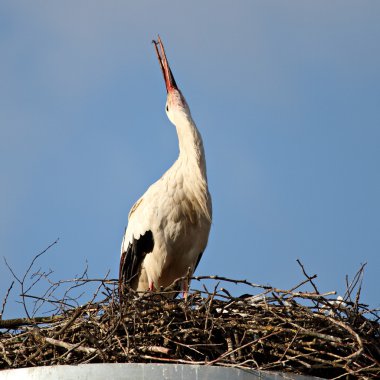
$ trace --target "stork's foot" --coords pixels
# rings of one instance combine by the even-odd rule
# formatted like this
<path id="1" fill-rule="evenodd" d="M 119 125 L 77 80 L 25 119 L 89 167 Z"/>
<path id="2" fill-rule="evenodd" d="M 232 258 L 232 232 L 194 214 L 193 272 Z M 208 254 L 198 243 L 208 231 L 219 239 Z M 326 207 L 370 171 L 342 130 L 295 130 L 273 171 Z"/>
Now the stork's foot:
<path id="1" fill-rule="evenodd" d="M 149 285 L 149 291 L 153 292 L 154 290 L 155 292 L 154 284 L 152 281 Z"/>

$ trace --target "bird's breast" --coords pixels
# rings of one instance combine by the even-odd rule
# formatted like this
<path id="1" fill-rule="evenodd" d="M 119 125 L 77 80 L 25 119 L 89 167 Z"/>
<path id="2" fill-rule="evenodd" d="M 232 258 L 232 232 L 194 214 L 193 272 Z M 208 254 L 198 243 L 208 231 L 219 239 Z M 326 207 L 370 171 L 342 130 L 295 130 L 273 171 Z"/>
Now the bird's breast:
<path id="1" fill-rule="evenodd" d="M 164 199 L 161 200 L 161 215 L 159 228 L 164 237 L 168 255 L 176 255 L 180 254 L 184 255 L 193 249 L 198 250 L 207 244 L 207 240 L 211 222 L 204 211 L 204 208 L 200 203 L 202 197 L 190 191 L 187 191 L 186 186 L 180 183 L 180 186 L 176 186 L 168 190 Z M 199 251 L 195 253 L 197 255 L 202 251 Z"/>
<path id="2" fill-rule="evenodd" d="M 145 257 L 143 266 L 146 271 L 149 281 L 153 281 L 158 286 L 168 286 L 175 280 L 186 275 L 188 268 L 194 269 L 200 255 L 206 247 L 211 224 L 211 200 L 208 192 L 206 179 L 200 178 L 187 170 L 177 162 L 149 191 L 151 209 L 149 215 L 150 225 L 154 238 L 154 250 Z"/>

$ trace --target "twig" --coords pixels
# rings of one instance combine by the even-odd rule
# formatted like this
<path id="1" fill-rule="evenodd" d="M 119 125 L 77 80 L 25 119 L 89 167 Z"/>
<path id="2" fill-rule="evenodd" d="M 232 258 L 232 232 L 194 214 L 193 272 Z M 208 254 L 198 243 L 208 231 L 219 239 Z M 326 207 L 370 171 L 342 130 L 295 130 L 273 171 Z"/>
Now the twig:
<path id="1" fill-rule="evenodd" d="M 25 293 L 26 295 L 25 286 L 25 281 L 33 266 L 37 259 L 46 252 L 53 246 L 58 243 L 59 239 L 58 237 L 57 239 L 46 248 L 34 257 L 31 262 L 24 274 L 22 278 L 17 277 L 15 273 L 10 266 L 7 261 L 5 257 L 4 258 L 5 263 L 8 269 L 9 269 L 13 276 L 20 285 L 21 286 L 22 304 L 25 312 L 28 318 L 31 318 L 25 302 Z M 27 289 L 30 290 L 30 287 Z"/>
<path id="2" fill-rule="evenodd" d="M 3 300 L 2 307 L 0 314 L 0 320 L 1 320 L 4 313 L 5 308 L 8 297 L 12 288 L 14 284 L 14 281 L 12 281 L 11 285 L 9 287 L 5 296 Z"/>
<path id="3" fill-rule="evenodd" d="M 81 346 L 81 344 L 80 343 L 76 344 L 71 344 L 66 342 L 51 338 L 47 337 L 43 337 L 46 342 L 55 346 L 64 348 L 68 350 L 74 350 L 79 352 L 83 352 L 87 354 L 91 354 L 96 352 L 96 349 L 88 347 Z"/>
<path id="4" fill-rule="evenodd" d="M 315 293 L 319 294 L 319 291 L 315 284 L 314 285 L 313 279 L 316 278 L 316 275 L 310 276 L 307 273 L 303 265 L 299 259 L 296 260 L 296 261 L 299 265 L 301 268 L 303 273 L 314 289 L 315 291 Z"/>
<path id="5" fill-rule="evenodd" d="M 32 326 L 40 324 L 49 324 L 61 321 L 65 319 L 65 317 L 63 316 L 51 316 L 49 317 L 44 317 L 24 318 L 20 318 L 4 320 L 0 320 L 0 328 L 13 329 L 17 329 L 23 326 Z"/>

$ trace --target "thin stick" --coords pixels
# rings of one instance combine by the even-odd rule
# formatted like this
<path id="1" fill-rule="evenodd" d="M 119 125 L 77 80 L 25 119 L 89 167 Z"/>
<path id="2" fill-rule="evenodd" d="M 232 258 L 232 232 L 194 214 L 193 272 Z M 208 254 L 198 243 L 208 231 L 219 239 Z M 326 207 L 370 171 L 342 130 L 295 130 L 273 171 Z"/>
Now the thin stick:
<path id="1" fill-rule="evenodd" d="M 3 300 L 2 307 L 0 314 L 0 320 L 1 320 L 4 313 L 5 308 L 8 297 L 12 288 L 14 284 L 14 281 L 12 281 L 11 285 L 9 287 L 5 296 Z"/>

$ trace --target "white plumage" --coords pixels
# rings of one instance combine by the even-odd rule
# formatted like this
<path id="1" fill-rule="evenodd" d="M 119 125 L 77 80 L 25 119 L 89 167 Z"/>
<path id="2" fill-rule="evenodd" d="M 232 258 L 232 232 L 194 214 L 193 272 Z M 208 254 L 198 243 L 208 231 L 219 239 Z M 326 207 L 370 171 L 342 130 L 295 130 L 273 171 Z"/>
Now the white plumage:
<path id="1" fill-rule="evenodd" d="M 122 243 L 119 278 L 119 289 L 122 294 L 126 284 L 140 292 L 168 287 L 177 279 L 193 273 L 207 244 L 211 223 L 212 214 L 211 199 L 208 189 L 206 171 L 205 155 L 201 136 L 191 116 L 190 110 L 183 95 L 177 86 L 168 63 L 160 36 L 158 42 L 154 42 L 158 59 L 164 76 L 167 92 L 166 112 L 169 119 L 176 127 L 179 144 L 179 157 L 172 166 L 159 180 L 149 187 L 145 193 L 135 204 L 129 213 L 128 224 Z M 188 287 L 187 281 L 182 281 L 182 289 L 186 295 Z"/>

